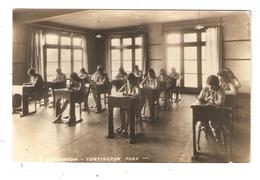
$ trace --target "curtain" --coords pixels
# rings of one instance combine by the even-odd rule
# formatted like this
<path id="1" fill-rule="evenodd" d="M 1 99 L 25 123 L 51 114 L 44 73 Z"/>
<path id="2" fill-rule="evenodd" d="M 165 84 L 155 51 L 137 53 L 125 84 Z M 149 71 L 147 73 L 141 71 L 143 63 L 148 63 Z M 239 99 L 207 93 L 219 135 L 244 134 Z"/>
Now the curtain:
<path id="1" fill-rule="evenodd" d="M 82 40 L 83 54 L 83 68 L 84 68 L 88 71 L 86 72 L 90 72 L 88 70 L 88 60 L 87 47 L 87 43 L 86 36 L 82 36 Z"/>
<path id="2" fill-rule="evenodd" d="M 147 61 L 148 47 L 147 49 L 148 42 L 148 38 L 146 37 L 148 37 L 147 33 L 143 33 L 143 72 L 145 75 L 147 71 L 147 67 L 150 67 L 147 65 Z"/>
<path id="3" fill-rule="evenodd" d="M 44 78 L 44 69 L 43 52 L 43 37 L 42 30 L 37 29 L 35 28 L 31 28 L 29 34 L 29 63 L 26 65 L 28 66 L 27 69 L 28 69 L 31 67 L 35 68 L 36 72 L 37 72 L 43 76 Z"/>
<path id="4" fill-rule="evenodd" d="M 112 63 L 110 55 L 110 44 L 111 46 L 110 41 L 111 41 L 110 37 L 107 36 L 105 40 L 105 53 L 106 67 L 106 71 L 110 79 L 112 79 L 112 67 L 111 63 Z"/>
<path id="5" fill-rule="evenodd" d="M 219 71 L 221 67 L 222 63 L 222 55 L 221 38 L 222 40 L 221 34 L 221 30 L 219 26 L 215 26 L 217 27 L 211 27 L 206 29 L 206 75 L 208 76 L 214 74 L 216 75 Z"/>

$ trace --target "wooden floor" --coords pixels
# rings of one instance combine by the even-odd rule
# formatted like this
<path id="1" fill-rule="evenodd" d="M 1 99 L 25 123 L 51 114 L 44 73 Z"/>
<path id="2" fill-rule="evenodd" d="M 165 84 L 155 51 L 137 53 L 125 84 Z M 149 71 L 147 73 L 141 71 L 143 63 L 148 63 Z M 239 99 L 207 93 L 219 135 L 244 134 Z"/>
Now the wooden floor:
<path id="1" fill-rule="evenodd" d="M 138 139 L 137 144 L 131 144 L 127 143 L 127 139 L 119 136 L 112 139 L 104 138 L 107 134 L 107 111 L 97 114 L 92 112 L 88 115 L 87 113 L 83 113 L 83 122 L 73 127 L 69 127 L 64 124 L 53 124 L 54 114 L 53 108 L 47 108 L 41 107 L 36 114 L 21 118 L 16 114 L 13 115 L 13 158 L 17 161 L 48 161 L 105 162 L 206 162 L 225 162 L 228 153 L 224 152 L 222 147 L 211 139 L 206 140 L 203 134 L 201 140 L 201 151 L 206 152 L 214 156 L 209 156 L 201 157 L 200 160 L 191 160 L 192 152 L 192 129 L 191 125 L 192 119 L 190 105 L 195 101 L 194 96 L 190 95 L 184 95 L 179 103 L 174 103 L 169 111 L 161 111 L 159 121 L 152 123 L 144 122 L 145 132 L 145 136 Z M 232 141 L 232 151 L 231 162 L 250 162 L 250 104 L 248 98 L 239 98 L 239 119 L 234 122 L 234 131 Z M 115 128 L 119 127 L 119 114 L 117 108 L 114 110 Z"/>

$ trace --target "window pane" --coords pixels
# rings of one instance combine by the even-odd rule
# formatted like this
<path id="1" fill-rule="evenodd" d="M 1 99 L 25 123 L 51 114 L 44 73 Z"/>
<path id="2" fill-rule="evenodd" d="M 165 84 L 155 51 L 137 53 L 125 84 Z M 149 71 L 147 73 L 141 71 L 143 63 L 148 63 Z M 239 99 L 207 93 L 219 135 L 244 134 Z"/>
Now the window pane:
<path id="1" fill-rule="evenodd" d="M 82 40 L 82 38 L 78 37 L 74 37 L 73 40 L 73 45 L 76 46 L 81 46 Z"/>
<path id="2" fill-rule="evenodd" d="M 112 80 L 118 73 L 118 71 L 112 71 Z"/>
<path id="3" fill-rule="evenodd" d="M 80 61 L 74 61 L 74 72 L 79 72 L 82 67 L 82 62 Z"/>
<path id="4" fill-rule="evenodd" d="M 186 60 L 190 59 L 195 60 L 197 59 L 197 47 L 184 47 L 184 59 Z"/>
<path id="5" fill-rule="evenodd" d="M 204 60 L 202 60 L 202 73 L 206 73 L 206 61 Z"/>
<path id="6" fill-rule="evenodd" d="M 132 38 L 123 38 L 123 46 L 133 45 L 132 44 Z"/>
<path id="7" fill-rule="evenodd" d="M 71 62 L 61 62 L 61 66 L 62 72 L 66 74 L 70 74 L 71 72 Z"/>
<path id="8" fill-rule="evenodd" d="M 47 62 L 54 62 L 58 61 L 58 49 L 54 49 L 48 48 L 47 51 Z"/>
<path id="9" fill-rule="evenodd" d="M 123 61 L 123 67 L 126 72 L 132 72 L 132 61 Z"/>
<path id="10" fill-rule="evenodd" d="M 196 42 L 197 40 L 197 33 L 187 33 L 189 34 L 184 34 L 184 42 Z"/>
<path id="11" fill-rule="evenodd" d="M 202 87 L 205 87 L 206 85 L 207 75 L 206 74 L 202 74 Z"/>
<path id="12" fill-rule="evenodd" d="M 123 60 L 132 60 L 132 50 L 130 49 L 124 49 L 123 52 Z"/>
<path id="13" fill-rule="evenodd" d="M 119 69 L 121 65 L 120 66 L 120 61 L 112 61 L 112 71 L 114 71 L 118 72 L 118 68 Z"/>
<path id="14" fill-rule="evenodd" d="M 168 47 L 167 50 L 167 59 L 171 60 L 174 59 L 180 59 L 180 47 Z"/>
<path id="15" fill-rule="evenodd" d="M 169 73 L 171 70 L 171 68 L 175 68 L 178 73 L 180 72 L 180 60 L 168 60 L 167 63 L 167 67 L 166 71 Z"/>
<path id="16" fill-rule="evenodd" d="M 47 81 L 53 81 L 56 77 L 56 75 L 49 75 L 51 76 L 47 76 Z"/>
<path id="17" fill-rule="evenodd" d="M 138 45 L 142 46 L 142 37 L 136 37 L 135 40 L 135 45 Z"/>
<path id="18" fill-rule="evenodd" d="M 46 37 L 46 43 L 49 44 L 58 44 L 58 35 L 52 34 L 47 34 Z"/>
<path id="19" fill-rule="evenodd" d="M 181 41 L 181 34 L 179 33 L 170 33 L 172 34 L 167 34 L 167 43 L 180 43 Z"/>
<path id="20" fill-rule="evenodd" d="M 206 34 L 207 33 L 203 32 L 201 34 L 201 41 L 204 42 L 206 41 Z"/>
<path id="21" fill-rule="evenodd" d="M 197 61 L 184 61 L 184 73 L 197 73 Z"/>
<path id="22" fill-rule="evenodd" d="M 80 49 L 74 49 L 74 61 L 81 61 L 82 59 L 82 50 Z"/>
<path id="23" fill-rule="evenodd" d="M 61 49 L 61 61 L 71 61 L 71 50 L 69 49 Z"/>
<path id="24" fill-rule="evenodd" d="M 140 47 L 139 49 L 135 49 L 135 60 L 142 60 L 142 50 Z"/>
<path id="25" fill-rule="evenodd" d="M 205 60 L 206 59 L 206 55 L 205 46 L 202 46 L 201 49 L 201 56 L 202 60 Z"/>
<path id="26" fill-rule="evenodd" d="M 187 87 L 192 87 L 197 88 L 197 74 L 184 74 L 184 86 Z"/>
<path id="27" fill-rule="evenodd" d="M 112 61 L 116 60 L 120 60 L 120 50 L 116 50 L 118 49 L 114 50 L 111 50 L 111 57 Z"/>
<path id="28" fill-rule="evenodd" d="M 69 37 L 63 37 L 65 36 L 61 37 L 61 45 L 71 45 L 71 38 Z"/>
<path id="29" fill-rule="evenodd" d="M 142 70 L 143 70 L 143 65 L 142 61 L 135 61 L 135 65 L 138 65 L 139 69 Z"/>
<path id="30" fill-rule="evenodd" d="M 58 67 L 58 62 L 54 62 L 56 63 L 47 63 L 47 76 L 52 75 L 56 75 L 56 70 Z"/>
<path id="31" fill-rule="evenodd" d="M 120 46 L 120 39 L 111 39 L 111 45 L 114 46 Z"/>

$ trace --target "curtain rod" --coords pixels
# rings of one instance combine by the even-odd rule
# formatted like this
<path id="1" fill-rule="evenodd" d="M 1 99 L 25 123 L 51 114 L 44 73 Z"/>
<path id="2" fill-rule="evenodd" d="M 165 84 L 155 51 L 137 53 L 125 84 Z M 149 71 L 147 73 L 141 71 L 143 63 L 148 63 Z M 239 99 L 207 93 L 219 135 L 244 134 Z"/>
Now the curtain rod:
<path id="1" fill-rule="evenodd" d="M 50 30 L 62 31 L 64 33 L 76 33 L 84 35 L 88 34 L 90 32 L 87 32 L 76 30 L 69 29 L 65 27 L 64 28 L 60 27 L 57 27 L 49 25 L 36 24 L 32 24 L 30 25 L 31 27 L 42 28 Z"/>

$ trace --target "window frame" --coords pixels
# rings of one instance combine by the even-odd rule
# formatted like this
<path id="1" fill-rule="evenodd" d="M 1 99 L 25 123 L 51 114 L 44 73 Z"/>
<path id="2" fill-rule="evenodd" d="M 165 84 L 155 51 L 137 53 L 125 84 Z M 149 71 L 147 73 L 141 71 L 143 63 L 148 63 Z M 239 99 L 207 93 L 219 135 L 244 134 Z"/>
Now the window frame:
<path id="1" fill-rule="evenodd" d="M 117 49 L 120 50 L 120 57 L 118 61 L 120 61 L 120 67 L 123 67 L 123 60 L 124 62 L 123 55 L 123 50 L 127 49 L 131 49 L 132 59 L 131 58 L 132 63 L 132 67 L 131 71 L 132 73 L 135 65 L 136 65 L 136 61 L 142 61 L 142 66 L 141 68 L 139 67 L 142 71 L 145 71 L 145 34 L 143 33 L 134 33 L 132 34 L 109 35 L 109 40 L 110 41 L 109 45 L 110 63 L 110 74 L 112 79 L 114 77 L 112 76 L 114 71 L 112 70 L 113 62 L 112 55 L 112 51 L 113 49 Z M 137 49 L 138 49 L 141 48 L 142 54 L 142 59 L 140 60 L 136 60 L 135 51 Z M 132 45 L 123 46 L 123 39 L 125 39 L 126 38 L 131 38 L 132 40 Z M 111 44 L 112 39 L 119 39 L 119 45 L 117 46 L 112 46 L 112 42 Z M 140 45 L 135 44 L 135 38 L 137 38 L 140 37 L 142 38 L 142 44 Z"/>
<path id="2" fill-rule="evenodd" d="M 84 59 L 83 54 L 84 48 L 82 44 L 82 41 L 80 45 L 74 45 L 73 40 L 73 38 L 84 38 L 84 36 L 79 34 L 70 33 L 51 31 L 44 31 L 43 36 L 44 40 L 43 49 L 44 75 L 44 80 L 48 81 L 47 66 L 47 49 L 58 49 L 58 60 L 54 62 L 58 62 L 58 64 L 57 68 L 61 68 L 61 53 L 62 49 L 69 49 L 71 54 L 70 61 L 70 70 L 69 74 L 72 74 L 70 73 L 75 72 L 74 67 L 74 62 L 80 62 L 78 61 L 79 60 L 75 61 L 74 56 L 74 50 L 81 50 L 81 67 L 85 66 L 84 65 Z M 48 44 L 46 38 L 46 36 L 49 34 L 57 35 L 58 37 L 58 43 L 56 44 Z M 61 42 L 61 37 L 70 37 L 70 45 L 62 45 Z"/>
<path id="3" fill-rule="evenodd" d="M 205 29 L 200 30 L 196 30 L 192 28 L 185 28 L 187 29 L 170 30 L 165 32 L 165 39 L 164 37 L 165 44 L 165 59 L 166 59 L 165 63 L 165 67 L 167 67 L 168 59 L 167 55 L 168 53 L 168 48 L 171 47 L 179 47 L 180 49 L 180 75 L 182 75 L 183 79 L 182 77 L 181 85 L 184 89 L 184 91 L 191 92 L 197 92 L 201 90 L 202 88 L 202 74 L 203 76 L 202 69 L 202 53 L 201 51 L 202 47 L 206 45 L 206 43 L 205 41 L 201 41 L 201 34 L 204 33 L 205 33 Z M 196 47 L 197 49 L 197 73 L 185 73 L 184 66 L 185 61 L 184 58 L 184 48 L 187 47 Z M 184 75 L 186 74 L 197 74 L 197 87 L 184 87 L 185 78 Z M 181 39 L 179 43 L 168 43 L 167 40 L 167 35 L 172 33 L 176 33 L 180 34 L 181 38 Z M 195 42 L 184 42 L 184 34 L 188 34 L 190 33 L 196 33 L 197 35 L 197 41 Z"/>

